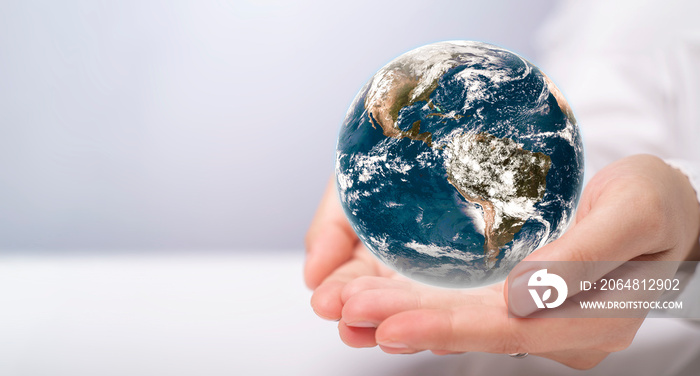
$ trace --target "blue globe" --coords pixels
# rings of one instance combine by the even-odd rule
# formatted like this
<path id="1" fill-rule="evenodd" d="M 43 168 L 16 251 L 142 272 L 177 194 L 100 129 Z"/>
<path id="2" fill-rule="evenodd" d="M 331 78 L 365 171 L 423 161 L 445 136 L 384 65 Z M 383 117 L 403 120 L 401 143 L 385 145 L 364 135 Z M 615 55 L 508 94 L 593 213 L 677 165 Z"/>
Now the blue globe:
<path id="1" fill-rule="evenodd" d="M 477 287 L 503 280 L 511 269 L 528 254 L 560 236 L 569 224 L 580 196 L 583 178 L 583 152 L 580 134 L 570 107 L 558 89 L 542 71 L 518 55 L 494 45 L 468 41 L 452 41 L 426 45 L 403 54 L 379 70 L 359 92 L 349 109 L 339 133 L 336 156 L 336 178 L 341 204 L 355 232 L 371 252 L 397 272 L 423 283 L 447 287 Z"/>

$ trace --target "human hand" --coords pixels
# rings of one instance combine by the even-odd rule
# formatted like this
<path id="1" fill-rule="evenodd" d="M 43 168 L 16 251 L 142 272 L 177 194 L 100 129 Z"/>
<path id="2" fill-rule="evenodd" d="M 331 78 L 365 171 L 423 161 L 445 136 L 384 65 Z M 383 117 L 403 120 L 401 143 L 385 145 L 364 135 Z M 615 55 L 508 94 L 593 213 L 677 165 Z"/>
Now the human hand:
<path id="1" fill-rule="evenodd" d="M 350 259 L 360 243 L 358 238 L 351 227 L 341 207 L 335 187 L 335 180 L 331 176 L 321 201 L 306 235 L 305 241 L 306 247 L 306 259 L 304 267 L 304 277 L 307 288 L 316 289 L 322 281 L 341 265 Z"/>
<path id="2" fill-rule="evenodd" d="M 339 320 L 341 316 L 342 303 L 340 299 L 341 292 L 347 283 L 359 277 L 366 276 L 376 276 L 400 278 L 396 273 L 383 265 L 366 249 L 352 229 L 341 207 L 335 185 L 335 181 L 332 176 L 328 183 L 321 202 L 306 236 L 306 260 L 304 268 L 304 276 L 307 286 L 314 290 L 312 301 L 312 306 L 318 315 L 329 320 Z"/>
<path id="3" fill-rule="evenodd" d="M 391 278 L 379 277 L 369 260 L 342 265 L 344 279 L 329 278 L 335 285 L 332 289 L 315 291 L 312 304 L 318 313 L 340 312 L 339 330 L 344 342 L 353 347 L 379 346 L 387 353 L 411 353 L 428 349 L 441 354 L 454 352 L 477 351 L 499 353 L 527 352 L 552 359 L 575 368 L 591 368 L 611 352 L 622 350 L 628 346 L 644 318 L 553 319 L 537 318 L 509 318 L 502 284 L 476 290 L 465 291 L 437 289 Z M 617 162 L 604 169 L 591 180 L 582 197 L 575 223 L 562 237 L 528 256 L 525 260 L 534 261 L 661 260 L 681 260 L 696 256 L 700 217 L 700 210 L 695 193 L 684 175 L 657 158 L 649 156 L 634 156 Z"/>

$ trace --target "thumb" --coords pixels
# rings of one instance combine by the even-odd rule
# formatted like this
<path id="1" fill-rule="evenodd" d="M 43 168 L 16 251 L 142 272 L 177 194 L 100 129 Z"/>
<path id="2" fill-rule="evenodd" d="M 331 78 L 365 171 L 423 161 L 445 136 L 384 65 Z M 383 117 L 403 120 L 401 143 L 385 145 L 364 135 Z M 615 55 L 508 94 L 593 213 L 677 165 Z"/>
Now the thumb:
<path id="1" fill-rule="evenodd" d="M 652 254 L 665 250 L 656 239 L 661 228 L 657 219 L 658 213 L 651 214 L 644 212 L 649 210 L 642 202 L 622 199 L 618 194 L 608 194 L 598 198 L 589 212 L 559 239 L 533 252 L 514 268 L 508 277 L 509 291 L 513 293 L 506 295 L 510 312 L 518 316 L 527 316 L 538 309 L 535 302 L 527 292 L 530 276 L 539 270 L 546 269 L 548 274 L 555 274 L 563 278 L 568 288 L 567 296 L 572 296 L 580 292 L 579 280 L 595 281 L 614 270 L 627 261 L 637 258 L 642 255 Z M 638 205 L 629 206 L 622 203 L 634 202 Z"/>
<path id="2" fill-rule="evenodd" d="M 319 286 L 321 282 L 337 268 L 350 258 L 358 240 L 344 213 L 339 200 L 335 186 L 335 178 L 331 177 L 323 197 L 306 235 L 306 259 L 304 267 L 304 278 L 308 287 L 314 289 Z"/>

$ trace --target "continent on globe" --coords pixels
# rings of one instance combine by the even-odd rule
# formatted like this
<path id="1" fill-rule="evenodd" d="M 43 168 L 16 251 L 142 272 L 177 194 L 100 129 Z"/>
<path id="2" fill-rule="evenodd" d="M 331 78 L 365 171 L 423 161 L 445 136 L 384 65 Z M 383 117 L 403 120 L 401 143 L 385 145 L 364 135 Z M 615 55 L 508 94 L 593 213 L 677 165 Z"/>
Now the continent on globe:
<path id="1" fill-rule="evenodd" d="M 583 177 L 583 150 L 578 128 L 571 109 L 561 93 L 547 76 L 528 61 L 505 49 L 480 42 L 453 41 L 432 44 L 407 52 L 380 69 L 358 94 L 349 109 L 339 135 L 336 156 L 336 176 L 341 204 L 355 232 L 373 254 L 400 273 L 426 283 L 450 287 L 475 287 L 503 280 L 512 267 L 533 250 L 559 237 L 568 225 L 580 196 Z"/>
<path id="2" fill-rule="evenodd" d="M 467 201 L 477 204 L 482 208 L 485 225 L 485 238 L 484 249 L 487 265 L 494 266 L 500 249 L 509 243 L 534 211 L 535 205 L 543 198 L 546 188 L 546 177 L 552 161 L 546 154 L 524 150 L 508 138 L 499 139 L 485 132 L 476 134 L 462 134 L 455 136 L 447 146 L 445 162 L 449 181 Z"/>
<path id="3" fill-rule="evenodd" d="M 384 68 L 386 72 L 381 79 L 376 81 L 376 85 L 372 86 L 365 100 L 365 107 L 369 113 L 369 118 L 373 126 L 377 125 L 382 128 L 384 136 L 400 138 L 404 137 L 425 142 L 428 146 L 432 146 L 432 135 L 428 132 L 420 133 L 420 119 L 413 123 L 410 131 L 403 131 L 396 126 L 400 110 L 417 102 L 426 101 L 431 109 L 436 109 L 435 105 L 430 100 L 430 95 L 438 86 L 438 80 L 446 70 L 456 65 L 457 61 L 447 60 L 444 64 L 412 67 L 414 66 L 398 61 Z M 423 74 L 422 70 L 427 68 L 431 74 Z M 433 113 L 431 115 L 446 116 L 439 113 Z"/>

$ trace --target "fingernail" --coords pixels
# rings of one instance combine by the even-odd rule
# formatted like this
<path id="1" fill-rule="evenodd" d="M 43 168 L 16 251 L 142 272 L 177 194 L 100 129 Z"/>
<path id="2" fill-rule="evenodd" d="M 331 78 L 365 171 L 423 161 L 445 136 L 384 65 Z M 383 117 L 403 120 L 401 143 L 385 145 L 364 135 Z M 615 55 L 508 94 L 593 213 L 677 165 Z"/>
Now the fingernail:
<path id="1" fill-rule="evenodd" d="M 340 319 L 336 317 L 333 317 L 325 316 L 319 313 L 314 310 L 314 313 L 319 317 L 324 320 L 338 322 Z"/>
<path id="2" fill-rule="evenodd" d="M 357 321 L 359 322 L 346 323 L 347 326 L 361 328 L 376 328 L 377 326 L 376 324 L 368 321 Z"/>
<path id="3" fill-rule="evenodd" d="M 509 310 L 514 316 L 525 317 L 538 310 L 537 306 L 529 292 L 528 282 L 531 274 L 531 272 L 527 272 L 515 278 L 511 284 L 508 291 L 509 306 Z"/>
<path id="4" fill-rule="evenodd" d="M 383 347 L 391 348 L 396 349 L 408 349 L 409 347 L 408 345 L 398 342 L 379 342 L 378 344 Z"/>

